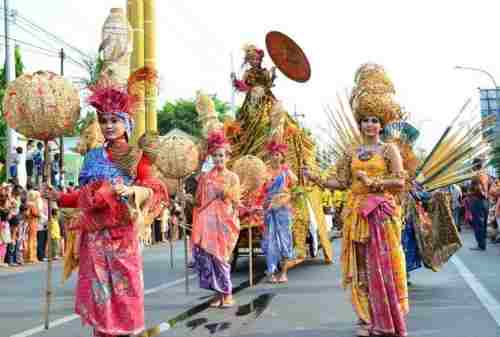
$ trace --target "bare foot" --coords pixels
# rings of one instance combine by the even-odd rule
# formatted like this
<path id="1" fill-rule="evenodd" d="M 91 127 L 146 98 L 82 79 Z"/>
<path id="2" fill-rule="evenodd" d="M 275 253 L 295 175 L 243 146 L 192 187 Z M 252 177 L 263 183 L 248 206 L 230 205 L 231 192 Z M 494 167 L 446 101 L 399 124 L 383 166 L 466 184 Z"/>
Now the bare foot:
<path id="1" fill-rule="evenodd" d="M 273 284 L 278 283 L 278 280 L 275 275 L 271 275 L 268 280 L 267 283 L 269 283 Z"/>
<path id="2" fill-rule="evenodd" d="M 215 299 L 210 302 L 209 306 L 213 308 L 217 308 L 221 306 L 222 304 L 222 302 L 221 297 L 220 299 L 218 295 Z"/>
<path id="3" fill-rule="evenodd" d="M 288 281 L 287 275 L 285 274 L 281 274 L 281 275 L 278 280 L 279 283 L 287 283 Z"/>

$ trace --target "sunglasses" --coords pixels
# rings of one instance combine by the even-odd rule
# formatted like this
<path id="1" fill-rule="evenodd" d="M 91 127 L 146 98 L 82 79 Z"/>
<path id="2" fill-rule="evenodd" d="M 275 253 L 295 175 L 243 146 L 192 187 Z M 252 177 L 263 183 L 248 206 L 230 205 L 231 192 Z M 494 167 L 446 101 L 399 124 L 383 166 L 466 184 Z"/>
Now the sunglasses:
<path id="1" fill-rule="evenodd" d="M 366 117 L 361 119 L 361 122 L 366 123 L 371 122 L 369 123 L 376 124 L 380 124 L 380 120 L 376 117 Z"/>

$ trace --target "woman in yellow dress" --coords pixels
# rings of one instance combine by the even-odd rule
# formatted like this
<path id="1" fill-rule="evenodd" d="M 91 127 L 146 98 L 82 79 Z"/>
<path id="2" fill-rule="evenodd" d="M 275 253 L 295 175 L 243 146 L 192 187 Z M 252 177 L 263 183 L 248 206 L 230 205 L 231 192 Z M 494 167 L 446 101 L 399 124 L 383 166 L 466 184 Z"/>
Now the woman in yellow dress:
<path id="1" fill-rule="evenodd" d="M 306 169 L 304 175 L 322 186 L 334 190 L 348 190 L 342 216 L 343 221 L 342 276 L 343 286 L 351 289 L 352 303 L 359 320 L 358 336 L 382 335 L 387 336 L 407 336 L 406 316 L 409 310 L 406 275 L 405 258 L 401 243 L 402 220 L 398 194 L 404 187 L 406 175 L 399 150 L 394 144 L 381 143 L 380 136 L 383 126 L 394 118 L 400 110 L 390 108 L 396 106 L 392 100 L 380 100 L 378 94 L 371 97 L 378 104 L 365 104 L 360 108 L 355 105 L 354 115 L 362 136 L 360 144 L 347 151 L 343 159 L 336 163 L 337 169 L 337 177 L 322 182 L 320 178 L 312 177 Z"/>

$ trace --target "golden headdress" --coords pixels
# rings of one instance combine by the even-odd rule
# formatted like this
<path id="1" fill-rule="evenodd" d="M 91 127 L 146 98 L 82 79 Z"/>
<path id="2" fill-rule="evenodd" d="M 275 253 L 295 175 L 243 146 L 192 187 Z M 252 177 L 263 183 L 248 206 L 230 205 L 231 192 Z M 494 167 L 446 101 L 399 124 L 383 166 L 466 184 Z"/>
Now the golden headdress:
<path id="1" fill-rule="evenodd" d="M 402 114 L 400 106 L 396 101 L 394 96 L 395 92 L 394 85 L 386 73 L 383 67 L 379 65 L 371 63 L 367 63 L 362 65 L 356 72 L 355 79 L 356 84 L 352 92 L 350 102 L 356 121 L 359 123 L 363 117 L 374 116 L 379 118 L 383 127 L 384 126 L 394 120 L 400 119 Z"/>

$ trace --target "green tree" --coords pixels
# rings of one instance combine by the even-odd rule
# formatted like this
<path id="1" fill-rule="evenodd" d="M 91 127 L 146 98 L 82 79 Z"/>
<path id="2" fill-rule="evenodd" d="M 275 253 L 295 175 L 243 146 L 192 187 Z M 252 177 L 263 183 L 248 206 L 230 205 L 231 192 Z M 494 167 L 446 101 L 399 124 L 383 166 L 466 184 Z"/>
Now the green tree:
<path id="1" fill-rule="evenodd" d="M 7 125 L 3 117 L 3 100 L 5 92 L 7 86 L 6 69 L 5 64 L 0 70 L 0 161 L 6 163 L 7 147 Z M 20 49 L 17 45 L 15 48 L 15 67 L 16 77 L 22 75 L 24 71 L 24 66 Z M 2 170 L 0 181 L 4 181 L 5 179 L 6 170 Z"/>
<path id="2" fill-rule="evenodd" d="M 163 135 L 176 128 L 181 130 L 196 137 L 201 137 L 201 124 L 198 119 L 198 115 L 196 111 L 195 99 L 179 99 L 174 102 L 167 101 L 164 105 L 161 110 L 158 111 L 158 129 L 160 134 Z M 211 98 L 213 99 L 219 120 L 223 120 L 230 108 L 229 103 L 220 100 L 215 96 Z"/>

